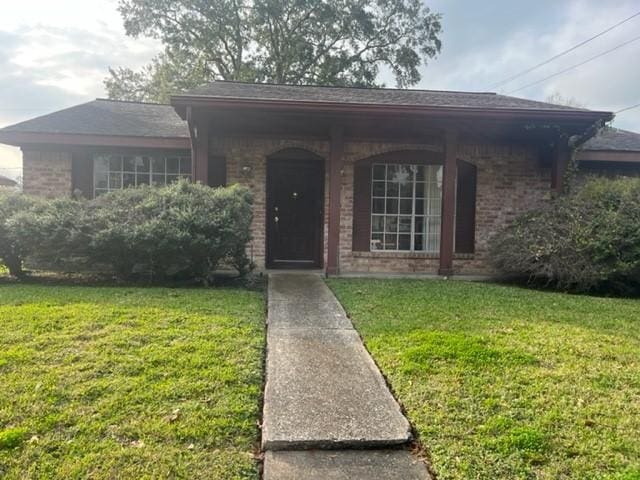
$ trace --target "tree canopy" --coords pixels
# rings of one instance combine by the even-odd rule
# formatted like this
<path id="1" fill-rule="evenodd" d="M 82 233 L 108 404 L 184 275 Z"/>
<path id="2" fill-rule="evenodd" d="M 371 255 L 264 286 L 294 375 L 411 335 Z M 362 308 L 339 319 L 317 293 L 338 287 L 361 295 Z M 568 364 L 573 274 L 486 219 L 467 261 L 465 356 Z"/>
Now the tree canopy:
<path id="1" fill-rule="evenodd" d="M 165 101 L 170 94 L 218 79 L 242 81 L 345 86 L 381 86 L 380 77 L 382 72 L 393 76 L 397 87 L 405 88 L 420 82 L 419 67 L 438 54 L 441 48 L 441 16 L 424 5 L 423 0 L 120 0 L 119 7 L 127 34 L 134 37 L 148 36 L 161 40 L 165 50 L 139 72 L 125 67 L 111 68 L 105 83 L 110 98 L 134 100 Z"/>

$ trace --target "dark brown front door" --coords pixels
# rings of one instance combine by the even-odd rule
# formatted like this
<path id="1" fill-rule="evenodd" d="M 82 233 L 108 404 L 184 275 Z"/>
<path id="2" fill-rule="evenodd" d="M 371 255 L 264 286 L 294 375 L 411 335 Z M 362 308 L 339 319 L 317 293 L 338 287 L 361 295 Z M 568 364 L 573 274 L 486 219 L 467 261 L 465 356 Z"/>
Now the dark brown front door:
<path id="1" fill-rule="evenodd" d="M 271 268 L 322 268 L 322 249 L 324 178 L 324 166 L 322 160 L 310 159 L 268 159 L 267 171 L 267 266 Z"/>

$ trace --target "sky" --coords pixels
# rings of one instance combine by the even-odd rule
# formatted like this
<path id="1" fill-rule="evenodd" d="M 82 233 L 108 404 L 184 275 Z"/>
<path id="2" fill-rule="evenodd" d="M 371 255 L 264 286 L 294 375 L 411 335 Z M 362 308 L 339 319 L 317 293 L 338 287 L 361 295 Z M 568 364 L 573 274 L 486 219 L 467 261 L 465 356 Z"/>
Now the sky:
<path id="1" fill-rule="evenodd" d="M 0 127 L 97 98 L 105 96 L 103 82 L 109 67 L 128 66 L 136 69 L 144 65 L 163 48 L 154 39 L 126 37 L 117 8 L 117 0 L 2 0 L 3 6 L 0 18 Z M 531 1 L 495 0 L 480 2 L 473 0 L 425 0 L 430 9 L 443 15 L 442 53 L 422 68 L 422 81 L 414 88 L 479 91 L 495 91 L 494 85 L 600 32 L 640 10 L 639 0 L 541 0 Z M 640 102 L 640 40 L 562 75 L 514 93 L 520 97 L 543 100 L 554 94 L 574 100 L 587 108 L 615 111 Z M 497 89 L 498 93 L 507 93 L 585 60 L 640 35 L 640 15 L 618 28 L 561 58 Z M 21 172 L 21 155 L 19 149 L 0 145 L 0 173 L 16 178 Z M 640 107 L 620 114 L 614 122 L 614 126 L 640 132 Z"/>

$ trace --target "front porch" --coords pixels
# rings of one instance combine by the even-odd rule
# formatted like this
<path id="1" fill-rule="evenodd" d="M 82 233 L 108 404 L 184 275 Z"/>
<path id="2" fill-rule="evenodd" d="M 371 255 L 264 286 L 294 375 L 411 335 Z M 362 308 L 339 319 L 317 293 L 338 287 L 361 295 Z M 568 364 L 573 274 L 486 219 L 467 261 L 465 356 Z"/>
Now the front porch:
<path id="1" fill-rule="evenodd" d="M 253 240 L 249 251 L 258 268 L 322 268 L 328 275 L 360 273 L 488 274 L 487 243 L 492 234 L 521 212 L 548 197 L 553 190 L 560 191 L 568 158 L 568 149 L 548 149 L 549 144 L 561 144 L 556 131 L 527 129 L 528 118 L 464 118 L 448 115 L 400 114 L 388 111 L 362 112 L 333 112 L 326 110 L 262 107 L 249 104 L 220 106 L 208 98 L 205 104 L 181 97 L 174 101 L 177 110 L 188 122 L 192 137 L 193 179 L 213 186 L 238 183 L 249 186 L 254 194 Z M 324 176 L 320 201 L 308 214 L 320 213 L 317 222 L 306 223 L 307 238 L 294 231 L 284 242 L 274 237 L 274 230 L 290 222 L 273 197 L 291 181 L 273 189 L 268 166 L 279 158 L 288 158 L 291 178 L 297 178 L 295 166 L 317 161 L 316 175 Z M 402 211 L 400 203 L 422 202 L 422 197 L 397 195 L 382 211 L 375 209 L 384 198 L 372 191 L 373 183 L 382 183 L 382 179 L 372 178 L 374 165 L 397 165 L 405 169 L 435 169 L 439 181 L 432 191 L 431 226 L 423 226 L 421 213 L 415 207 Z M 299 258 L 303 245 L 310 245 L 308 258 Z M 393 223 L 395 231 L 385 223 L 379 228 L 381 217 Z M 272 251 L 288 243 L 291 252 Z M 428 233 L 433 240 L 427 244 Z"/>

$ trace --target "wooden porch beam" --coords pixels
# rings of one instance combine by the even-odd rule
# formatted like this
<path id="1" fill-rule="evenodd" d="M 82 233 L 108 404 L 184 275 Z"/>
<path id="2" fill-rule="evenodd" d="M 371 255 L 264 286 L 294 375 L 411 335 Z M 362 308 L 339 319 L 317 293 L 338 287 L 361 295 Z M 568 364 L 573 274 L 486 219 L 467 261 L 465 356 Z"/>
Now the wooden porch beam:
<path id="1" fill-rule="evenodd" d="M 209 165 L 209 122 L 206 117 L 193 115 L 190 108 L 187 113 L 188 120 L 192 141 L 192 167 L 193 181 L 202 183 L 204 185 L 208 185 L 209 175 L 208 169 Z"/>
<path id="2" fill-rule="evenodd" d="M 551 187 L 556 193 L 560 194 L 565 191 L 565 179 L 570 160 L 571 153 L 566 137 L 561 136 L 556 144 L 554 151 L 554 155 L 552 169 Z"/>
<path id="3" fill-rule="evenodd" d="M 454 130 L 447 130 L 445 134 L 445 151 L 444 168 L 442 184 L 442 202 L 440 252 L 440 256 L 439 275 L 449 276 L 453 274 L 454 229 L 455 201 L 456 176 L 457 162 L 458 133 Z"/>
<path id="4" fill-rule="evenodd" d="M 344 144 L 344 135 L 342 127 L 336 125 L 331 128 L 330 137 L 329 176 L 329 204 L 328 227 L 328 239 L 327 256 L 326 275 L 335 275 L 339 273 L 339 254 L 340 232 L 341 200 L 341 191 L 342 173 L 344 162 L 343 158 Z"/>

